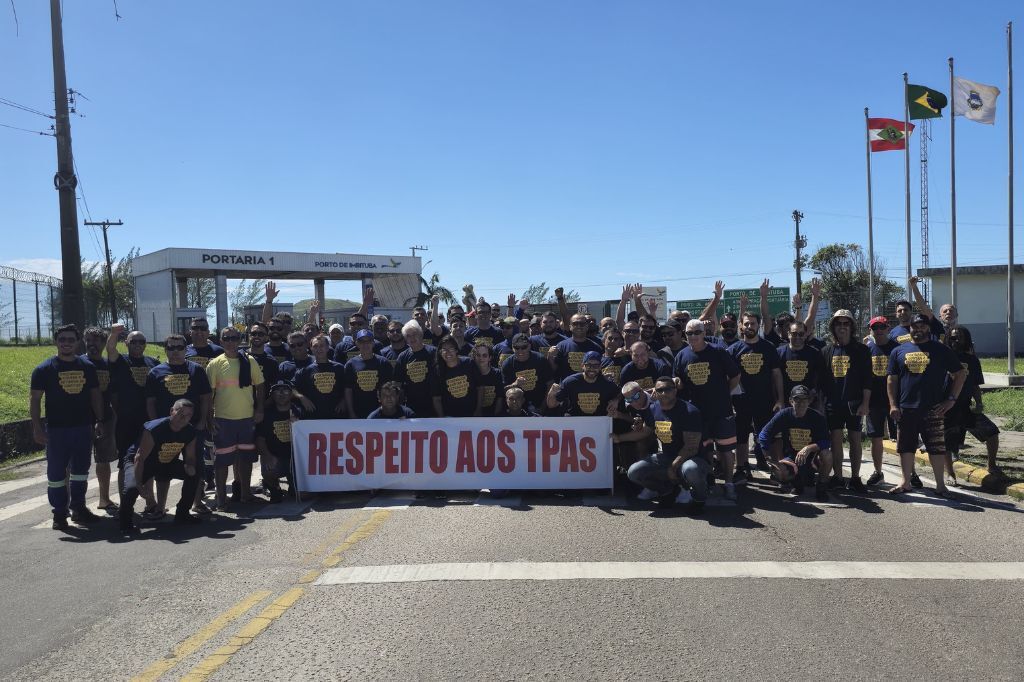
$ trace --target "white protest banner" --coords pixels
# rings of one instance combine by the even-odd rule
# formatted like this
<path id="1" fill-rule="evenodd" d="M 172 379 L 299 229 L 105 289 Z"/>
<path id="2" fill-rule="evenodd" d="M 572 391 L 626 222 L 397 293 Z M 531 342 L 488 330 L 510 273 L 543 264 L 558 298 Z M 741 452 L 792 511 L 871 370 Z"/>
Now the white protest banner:
<path id="1" fill-rule="evenodd" d="M 567 417 L 563 418 L 482 418 L 382 420 L 303 420 L 292 423 L 293 456 L 299 491 L 318 492 L 381 489 L 431 490 L 490 489 L 592 489 L 613 487 L 611 417 Z"/>

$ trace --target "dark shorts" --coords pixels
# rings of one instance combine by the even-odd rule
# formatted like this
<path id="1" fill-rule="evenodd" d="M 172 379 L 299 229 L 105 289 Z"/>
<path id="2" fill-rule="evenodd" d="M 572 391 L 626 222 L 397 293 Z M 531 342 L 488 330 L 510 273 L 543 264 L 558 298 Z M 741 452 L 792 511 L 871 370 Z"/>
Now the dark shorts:
<path id="1" fill-rule="evenodd" d="M 733 396 L 733 404 L 735 412 L 735 429 L 737 441 L 743 443 L 747 443 L 751 434 L 757 435 L 770 420 L 773 414 L 773 401 L 763 397 L 755 398 L 747 394 Z"/>
<path id="2" fill-rule="evenodd" d="M 862 431 L 862 418 L 856 415 L 856 408 L 860 405 L 854 405 L 852 410 L 850 404 L 846 403 L 826 403 L 826 416 L 829 430 L 832 431 L 845 429 L 849 432 L 853 432 L 858 433 Z"/>
<path id="3" fill-rule="evenodd" d="M 705 447 L 713 443 L 719 452 L 734 450 L 736 442 L 736 424 L 734 415 L 706 418 L 703 425 L 703 440 Z"/>
<path id="4" fill-rule="evenodd" d="M 94 462 L 99 463 L 111 463 L 119 461 L 118 450 L 116 445 L 115 428 L 115 419 L 112 417 L 102 423 L 103 431 L 103 436 L 96 439 L 94 430 L 93 449 Z"/>
<path id="5" fill-rule="evenodd" d="M 889 407 L 887 403 L 880 406 L 871 406 L 868 414 L 866 418 L 866 435 L 870 438 L 884 438 L 888 426 L 890 437 L 896 430 L 889 417 Z"/>
<path id="6" fill-rule="evenodd" d="M 290 477 L 292 456 L 290 451 L 284 455 L 271 455 L 267 462 L 262 464 L 261 469 L 264 476 L 283 477 Z"/>
<path id="7" fill-rule="evenodd" d="M 255 447 L 255 425 L 253 419 L 246 419 L 234 420 L 215 418 L 217 429 L 214 439 L 214 458 L 216 467 L 228 466 L 239 461 L 255 462 L 257 458 Z"/>
<path id="8" fill-rule="evenodd" d="M 907 408 L 902 410 L 901 417 L 897 425 L 897 449 L 899 453 L 911 453 L 917 450 L 919 437 L 924 444 L 929 455 L 944 455 L 946 451 L 944 418 L 932 408 Z"/>
<path id="9" fill-rule="evenodd" d="M 999 434 L 999 428 L 985 414 L 972 412 L 968 409 L 955 410 L 948 411 L 944 418 L 945 430 L 945 442 L 948 450 L 959 451 L 964 444 L 966 436 L 969 433 L 980 442 L 984 443 L 994 436 Z"/>

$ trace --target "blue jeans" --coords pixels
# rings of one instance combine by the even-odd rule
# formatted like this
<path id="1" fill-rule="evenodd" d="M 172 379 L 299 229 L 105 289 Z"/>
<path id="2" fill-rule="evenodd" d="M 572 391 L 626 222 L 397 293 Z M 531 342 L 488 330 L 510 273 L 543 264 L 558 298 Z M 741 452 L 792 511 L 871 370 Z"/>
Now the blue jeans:
<path id="1" fill-rule="evenodd" d="M 663 495 L 670 494 L 676 485 L 668 478 L 668 469 L 673 460 L 662 453 L 655 453 L 632 464 L 627 473 L 628 478 L 635 483 Z M 706 501 L 708 493 L 707 478 L 713 467 L 702 457 L 697 456 L 685 461 L 681 467 L 680 476 L 682 484 L 691 491 L 694 500 L 701 502 Z"/>
<path id="2" fill-rule="evenodd" d="M 70 486 L 70 508 L 84 508 L 89 470 L 92 460 L 92 431 L 89 425 L 73 427 L 46 427 L 47 440 L 46 451 L 48 488 L 47 497 L 55 515 L 67 515 L 69 507 L 68 488 Z"/>

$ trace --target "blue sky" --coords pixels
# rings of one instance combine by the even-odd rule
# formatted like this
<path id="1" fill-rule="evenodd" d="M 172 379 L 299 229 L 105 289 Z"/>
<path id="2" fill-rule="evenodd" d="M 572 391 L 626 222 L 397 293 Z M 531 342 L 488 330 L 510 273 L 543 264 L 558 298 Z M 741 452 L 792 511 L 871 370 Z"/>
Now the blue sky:
<path id="1" fill-rule="evenodd" d="M 792 209 L 801 209 L 810 245 L 867 240 L 863 107 L 876 116 L 902 117 L 902 75 L 948 93 L 947 57 L 955 56 L 959 75 L 1003 89 L 995 127 L 957 120 L 957 167 L 961 265 L 1006 262 L 1006 21 L 1019 19 L 1019 2 L 930 3 L 928 11 L 852 3 L 516 2 L 150 2 L 119 0 L 120 22 L 110 1 L 64 3 L 68 86 L 85 94 L 72 121 L 74 152 L 91 218 L 122 218 L 127 225 L 110 231 L 116 257 L 137 245 L 144 253 L 170 246 L 405 255 L 412 244 L 429 245 L 427 269 L 455 290 L 470 281 L 486 297 L 499 299 L 539 281 L 578 289 L 586 300 L 616 297 L 627 280 L 668 286 L 669 300 L 705 297 L 719 276 L 731 287 L 756 286 L 766 273 L 776 285 L 792 285 Z M 53 139 L 0 127 L 0 219 L 6 230 L 0 263 L 59 273 L 58 208 L 51 181 L 56 165 Z M 0 8 L 0 98 L 52 111 L 48 2 L 17 0 L 18 34 L 10 7 Z M 875 247 L 902 281 L 904 250 L 902 153 L 874 154 Z M 933 127 L 931 183 L 931 265 L 949 264 L 949 132 L 945 117 Z M 0 123 L 43 131 L 49 120 L 0 105 Z M 917 142 L 912 147 L 914 263 L 919 264 Z M 82 230 L 81 254 L 92 261 L 102 257 L 96 234 Z M 357 284 L 329 284 L 328 295 L 355 297 Z M 312 287 L 293 284 L 284 298 L 308 298 Z M 1024 52 L 1024 26 L 1017 25 L 1018 55 Z M 1018 141 L 1024 136 L 1018 101 Z"/>

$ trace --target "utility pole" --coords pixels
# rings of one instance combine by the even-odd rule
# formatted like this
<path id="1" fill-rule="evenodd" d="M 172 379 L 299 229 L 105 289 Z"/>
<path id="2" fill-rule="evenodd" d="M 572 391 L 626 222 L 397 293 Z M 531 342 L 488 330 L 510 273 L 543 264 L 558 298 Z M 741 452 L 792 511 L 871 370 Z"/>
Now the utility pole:
<path id="1" fill-rule="evenodd" d="M 57 171 L 52 182 L 59 195 L 61 255 L 62 259 L 62 312 L 63 323 L 75 323 L 80 329 L 84 327 L 85 317 L 76 200 L 77 179 L 74 172 L 63 41 L 60 0 L 50 0 L 52 53 L 55 105 L 55 135 L 57 147 Z"/>
<path id="2" fill-rule="evenodd" d="M 425 251 L 429 250 L 427 246 L 418 245 L 410 247 L 412 257 L 416 257 L 416 251 Z"/>
<path id="3" fill-rule="evenodd" d="M 108 243 L 107 231 L 110 226 L 120 226 L 124 223 L 120 220 L 113 222 L 109 220 L 101 221 L 84 221 L 84 226 L 99 226 L 102 228 L 109 292 L 109 302 L 111 314 L 111 326 L 117 322 L 116 303 L 116 299 L 112 274 L 112 261 Z"/>
<path id="4" fill-rule="evenodd" d="M 800 231 L 800 223 L 805 214 L 795 209 L 791 214 L 795 224 L 795 240 L 794 242 L 796 254 L 795 266 L 796 276 L 796 287 L 797 293 L 802 293 L 802 288 L 801 271 L 802 267 L 801 256 L 801 249 L 807 247 L 807 241 L 806 236 L 801 236 Z"/>

